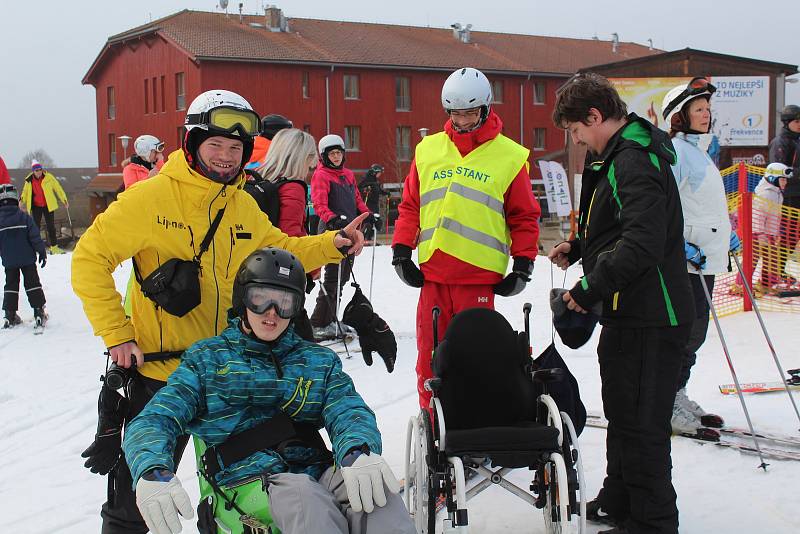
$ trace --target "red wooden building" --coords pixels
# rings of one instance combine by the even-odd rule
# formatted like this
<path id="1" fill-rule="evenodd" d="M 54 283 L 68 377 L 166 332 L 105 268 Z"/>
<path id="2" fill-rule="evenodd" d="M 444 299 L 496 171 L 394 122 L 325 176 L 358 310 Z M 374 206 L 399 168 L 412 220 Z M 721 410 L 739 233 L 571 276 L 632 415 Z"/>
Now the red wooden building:
<path id="1" fill-rule="evenodd" d="M 107 192 L 109 182 L 121 181 L 121 161 L 132 152 L 132 143 L 125 152 L 119 138 L 150 133 L 166 141 L 168 153 L 179 146 L 186 107 L 198 93 L 211 89 L 228 89 L 244 95 L 259 114 L 281 113 L 317 138 L 329 132 L 341 134 L 348 145 L 347 165 L 358 172 L 377 162 L 386 166 L 385 181 L 402 181 L 423 127 L 434 133 L 442 129 L 446 117 L 440 103 L 441 85 L 451 71 L 462 66 L 474 66 L 487 74 L 495 90 L 495 109 L 503 120 L 505 134 L 531 149 L 531 162 L 564 149 L 564 135 L 550 120 L 555 90 L 579 68 L 660 53 L 639 44 L 471 31 L 465 28 L 445 29 L 293 18 L 286 18 L 278 7 L 269 7 L 263 15 L 233 15 L 185 10 L 109 38 L 82 81 L 96 87 L 99 181 Z"/>

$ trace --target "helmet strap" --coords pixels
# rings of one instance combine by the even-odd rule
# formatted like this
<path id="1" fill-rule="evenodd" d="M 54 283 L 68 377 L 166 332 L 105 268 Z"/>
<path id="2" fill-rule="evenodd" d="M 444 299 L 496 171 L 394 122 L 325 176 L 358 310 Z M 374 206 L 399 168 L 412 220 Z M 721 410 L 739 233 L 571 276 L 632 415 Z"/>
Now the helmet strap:
<path id="1" fill-rule="evenodd" d="M 456 126 L 454 122 L 452 122 L 452 117 L 450 120 L 454 130 L 460 134 L 464 134 L 473 132 L 481 128 L 488 118 L 490 107 L 488 106 L 481 106 L 481 110 L 480 117 L 476 125 L 468 129 L 461 129 Z M 448 114 L 449 116 L 449 109 Z"/>
<path id="2" fill-rule="evenodd" d="M 195 159 L 195 168 L 200 174 L 217 183 L 224 184 L 230 184 L 240 173 L 243 166 L 240 165 L 236 172 L 229 176 L 224 175 L 215 172 L 208 168 L 198 155 Z"/>

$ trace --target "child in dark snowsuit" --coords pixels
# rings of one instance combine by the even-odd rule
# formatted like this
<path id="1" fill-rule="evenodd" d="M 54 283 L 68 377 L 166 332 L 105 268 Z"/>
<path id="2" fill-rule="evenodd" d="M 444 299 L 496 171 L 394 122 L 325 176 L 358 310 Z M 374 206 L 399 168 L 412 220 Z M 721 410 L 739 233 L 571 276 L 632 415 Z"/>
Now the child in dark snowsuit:
<path id="1" fill-rule="evenodd" d="M 18 308 L 20 273 L 24 279 L 24 286 L 29 303 L 34 311 L 34 316 L 37 323 L 42 323 L 46 318 L 44 310 L 45 298 L 40 282 L 36 265 L 37 257 L 42 268 L 46 262 L 46 249 L 38 229 L 31 216 L 20 209 L 18 192 L 12 184 L 2 184 L 0 188 L 0 255 L 5 271 L 5 281 L 3 301 L 4 319 L 2 328 L 10 328 L 22 322 L 17 312 Z"/>

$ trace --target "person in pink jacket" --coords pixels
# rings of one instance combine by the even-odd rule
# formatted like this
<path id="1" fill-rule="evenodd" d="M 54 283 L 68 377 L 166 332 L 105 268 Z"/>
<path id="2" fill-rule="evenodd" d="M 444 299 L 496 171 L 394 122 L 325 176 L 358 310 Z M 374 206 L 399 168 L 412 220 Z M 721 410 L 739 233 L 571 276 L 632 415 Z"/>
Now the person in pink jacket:
<path id="1" fill-rule="evenodd" d="M 137 183 L 153 176 L 158 173 L 163 163 L 163 152 L 165 144 L 156 137 L 151 135 L 146 134 L 138 137 L 134 143 L 134 149 L 135 153 L 131 158 L 129 164 L 124 167 L 123 172 L 123 182 L 126 190 Z"/>
<path id="2" fill-rule="evenodd" d="M 359 192 L 353 172 L 344 166 L 345 160 L 345 143 L 339 135 L 330 134 L 321 138 L 318 145 L 320 159 L 311 181 L 311 196 L 314 209 L 320 220 L 319 225 L 320 231 L 341 229 L 362 213 L 370 213 Z M 336 320 L 337 301 L 336 296 L 349 278 L 352 264 L 347 258 L 339 264 L 330 264 L 324 267 L 323 289 L 318 296 L 314 310 L 311 316 L 311 323 L 314 328 L 314 337 L 320 340 L 337 337 L 338 332 Z M 372 226 L 373 222 L 371 216 L 365 220 L 365 226 Z M 340 265 L 342 270 L 339 278 Z"/>

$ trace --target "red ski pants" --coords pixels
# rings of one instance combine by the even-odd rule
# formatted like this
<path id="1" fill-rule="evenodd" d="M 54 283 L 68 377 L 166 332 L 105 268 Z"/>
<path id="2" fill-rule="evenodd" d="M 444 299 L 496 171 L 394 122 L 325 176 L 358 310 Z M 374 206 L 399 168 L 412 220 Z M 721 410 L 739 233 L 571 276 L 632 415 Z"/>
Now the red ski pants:
<path id="1" fill-rule="evenodd" d="M 428 409 L 431 396 L 430 392 L 425 390 L 424 385 L 425 381 L 433 376 L 431 365 L 432 353 L 434 344 L 432 311 L 434 306 L 438 306 L 441 311 L 438 321 L 438 342 L 442 339 L 453 316 L 460 311 L 471 308 L 483 308 L 494 309 L 494 294 L 492 285 L 458 285 L 442 284 L 426 281 L 421 290 L 418 304 L 416 332 L 417 336 L 418 357 L 416 369 L 418 381 L 417 386 L 421 408 Z"/>

